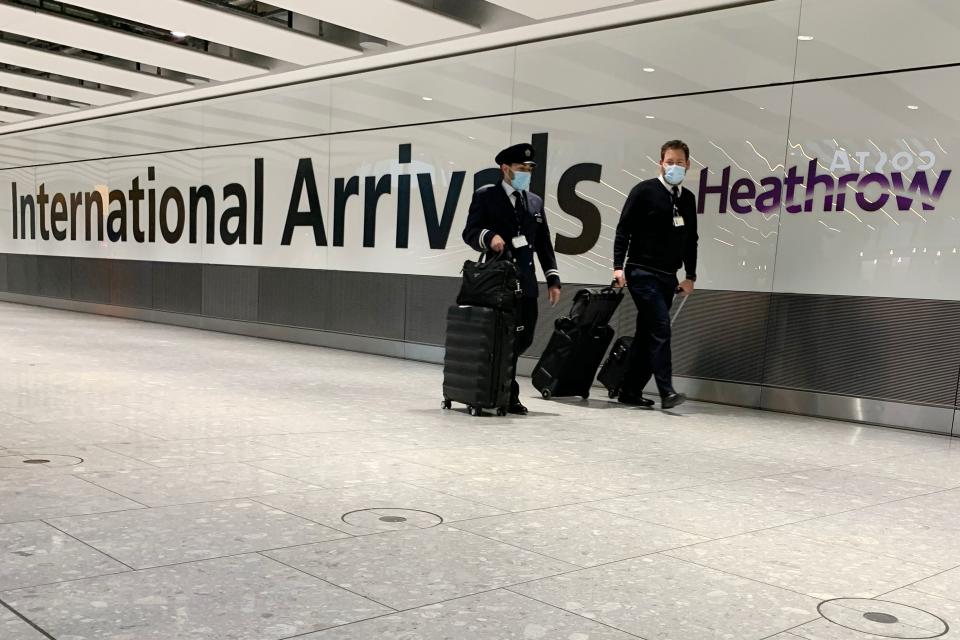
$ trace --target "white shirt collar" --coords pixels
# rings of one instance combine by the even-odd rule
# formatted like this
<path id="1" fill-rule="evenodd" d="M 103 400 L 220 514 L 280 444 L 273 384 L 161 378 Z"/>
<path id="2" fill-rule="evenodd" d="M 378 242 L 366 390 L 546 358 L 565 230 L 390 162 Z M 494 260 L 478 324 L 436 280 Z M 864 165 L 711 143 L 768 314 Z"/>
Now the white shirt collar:
<path id="1" fill-rule="evenodd" d="M 666 182 L 666 181 L 663 175 L 659 175 L 658 178 L 660 182 L 668 191 L 672 193 L 672 190 L 673 186 Z"/>
<path id="2" fill-rule="evenodd" d="M 519 192 L 508 182 L 504 179 L 501 184 L 507 195 L 509 197 Z"/>

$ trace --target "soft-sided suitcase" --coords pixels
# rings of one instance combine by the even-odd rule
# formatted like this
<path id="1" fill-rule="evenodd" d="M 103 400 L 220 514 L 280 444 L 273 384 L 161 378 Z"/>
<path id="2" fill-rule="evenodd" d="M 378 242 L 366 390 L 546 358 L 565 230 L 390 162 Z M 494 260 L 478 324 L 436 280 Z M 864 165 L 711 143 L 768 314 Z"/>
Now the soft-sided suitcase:
<path id="1" fill-rule="evenodd" d="M 610 354 L 600 370 L 597 379 L 607 389 L 609 398 L 615 398 L 619 396 L 627 368 L 629 353 L 633 340 L 633 336 L 625 336 L 618 339 L 611 350 Z"/>
<path id="2" fill-rule="evenodd" d="M 610 354 L 600 370 L 597 379 L 607 390 L 609 398 L 615 398 L 619 396 L 626 373 L 629 354 L 634 338 L 630 336 L 625 336 L 618 339 L 611 350 Z M 686 296 L 681 298 L 675 312 L 671 318 L 671 327 L 679 316 L 687 300 Z"/>
<path id="3" fill-rule="evenodd" d="M 516 331 L 516 325 L 513 314 L 496 309 L 486 307 L 455 305 L 448 308 L 443 377 L 443 409 L 450 409 L 454 401 L 467 405 L 470 415 L 481 416 L 483 409 L 496 409 L 498 415 L 506 415 L 509 404 L 513 373 L 512 354 Z"/>
<path id="4" fill-rule="evenodd" d="M 584 328 L 575 327 L 569 330 L 556 329 L 532 374 L 532 382 L 545 399 L 557 396 L 581 396 L 584 400 L 589 397 L 595 374 L 614 335 L 614 330 L 608 324 L 594 327 Z"/>
<path id="5" fill-rule="evenodd" d="M 584 328 L 598 327 L 609 324 L 615 312 L 623 297 L 623 291 L 612 286 L 605 287 L 585 288 L 578 290 L 574 297 L 572 307 L 565 323 L 569 326 Z"/>

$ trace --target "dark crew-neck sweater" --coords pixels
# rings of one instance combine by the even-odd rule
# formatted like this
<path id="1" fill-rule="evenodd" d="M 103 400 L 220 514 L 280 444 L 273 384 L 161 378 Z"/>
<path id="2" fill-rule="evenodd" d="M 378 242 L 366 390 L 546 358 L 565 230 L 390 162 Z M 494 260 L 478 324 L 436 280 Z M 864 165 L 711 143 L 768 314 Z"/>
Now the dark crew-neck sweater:
<path id="1" fill-rule="evenodd" d="M 688 279 L 696 280 L 698 238 L 697 227 L 696 198 L 692 192 L 681 187 L 676 208 L 685 223 L 681 226 L 675 226 L 674 218 L 673 195 L 658 177 L 638 183 L 631 191 L 624 206 L 617 226 L 614 247 L 614 269 L 623 269 L 627 264 L 673 275 L 683 266 Z"/>

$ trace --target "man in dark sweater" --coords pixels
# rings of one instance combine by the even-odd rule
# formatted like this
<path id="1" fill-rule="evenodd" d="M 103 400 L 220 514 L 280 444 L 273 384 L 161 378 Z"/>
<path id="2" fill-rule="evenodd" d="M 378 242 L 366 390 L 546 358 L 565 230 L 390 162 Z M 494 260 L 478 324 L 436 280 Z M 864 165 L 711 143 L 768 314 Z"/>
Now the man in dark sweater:
<path id="1" fill-rule="evenodd" d="M 627 285 L 638 309 L 636 332 L 629 356 L 627 370 L 619 401 L 629 405 L 653 406 L 653 402 L 642 397 L 642 391 L 653 374 L 664 410 L 672 408 L 687 400 L 685 396 L 675 391 L 672 384 L 671 331 L 669 311 L 675 294 L 686 296 L 693 292 L 696 273 L 698 239 L 697 228 L 696 199 L 692 192 L 680 186 L 689 167 L 689 146 L 680 140 L 671 140 L 661 147 L 660 176 L 641 182 L 632 189 L 626 201 L 617 227 L 614 248 L 614 278 L 619 286 Z M 676 274 L 682 265 L 686 270 L 685 280 L 679 283 Z"/>

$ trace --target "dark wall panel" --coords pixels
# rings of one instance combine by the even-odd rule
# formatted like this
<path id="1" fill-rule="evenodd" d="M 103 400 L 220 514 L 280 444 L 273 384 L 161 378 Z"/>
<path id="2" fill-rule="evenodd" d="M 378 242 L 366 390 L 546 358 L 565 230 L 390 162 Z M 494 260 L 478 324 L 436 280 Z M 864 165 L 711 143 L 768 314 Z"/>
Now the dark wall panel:
<path id="1" fill-rule="evenodd" d="M 38 256 L 38 290 L 40 295 L 49 297 L 69 299 L 71 295 L 71 264 L 72 258 L 53 256 Z"/>
<path id="2" fill-rule="evenodd" d="M 7 256 L 4 254 L 0 254 L 0 291 L 8 291 L 7 268 Z"/>
<path id="3" fill-rule="evenodd" d="M 113 261 L 110 270 L 110 303 L 115 305 L 142 308 L 151 308 L 153 304 L 153 263 L 141 261 Z"/>
<path id="4" fill-rule="evenodd" d="M 115 261 L 100 259 L 73 258 L 71 265 L 72 296 L 74 300 L 104 304 L 110 304 L 110 274 L 112 269 L 119 268 Z"/>
<path id="5" fill-rule="evenodd" d="M 301 269 L 261 268 L 259 284 L 259 319 L 263 322 L 285 325 L 312 328 L 321 328 L 327 324 L 328 301 L 332 290 L 329 281 L 321 277 L 322 272 L 311 270 Z"/>
<path id="6" fill-rule="evenodd" d="M 460 288 L 460 277 L 406 276 L 406 300 L 405 339 L 410 342 L 432 345 L 442 345 L 445 340 L 447 307 L 456 303 L 456 297 Z"/>
<path id="7" fill-rule="evenodd" d="M 259 276 L 259 269 L 255 267 L 216 265 L 203 265 L 203 315 L 229 319 L 253 321 L 258 320 Z"/>
<path id="8" fill-rule="evenodd" d="M 954 406 L 956 400 L 958 373 L 960 369 L 960 302 L 948 301 L 865 298 L 786 294 L 776 294 L 773 300 L 764 382 L 773 386 L 899 401 Z"/>
<path id="9" fill-rule="evenodd" d="M 325 330 L 386 338 L 393 340 L 402 340 L 404 335 L 404 322 L 407 275 L 333 271 L 321 271 L 322 277 L 327 280 L 331 296 L 326 299 L 327 308 Z"/>
<path id="10" fill-rule="evenodd" d="M 39 295 L 38 276 L 38 255 L 7 254 L 7 268 L 8 288 L 10 292 L 14 293 L 32 295 Z"/>
<path id="11" fill-rule="evenodd" d="M 153 308 L 160 310 L 185 313 L 198 314 L 202 312 L 202 264 L 172 263 L 153 263 Z"/>
<path id="12" fill-rule="evenodd" d="M 763 372 L 763 353 L 771 294 L 764 293 L 699 290 L 688 299 L 673 325 L 672 346 L 674 373 L 681 376 L 757 384 L 761 383 Z M 620 335 L 635 335 L 637 311 L 632 299 L 627 292 L 620 310 L 619 327 Z M 672 316 L 676 314 L 678 307 L 674 306 L 671 311 Z"/>

